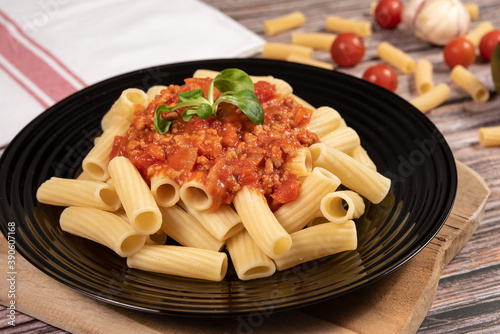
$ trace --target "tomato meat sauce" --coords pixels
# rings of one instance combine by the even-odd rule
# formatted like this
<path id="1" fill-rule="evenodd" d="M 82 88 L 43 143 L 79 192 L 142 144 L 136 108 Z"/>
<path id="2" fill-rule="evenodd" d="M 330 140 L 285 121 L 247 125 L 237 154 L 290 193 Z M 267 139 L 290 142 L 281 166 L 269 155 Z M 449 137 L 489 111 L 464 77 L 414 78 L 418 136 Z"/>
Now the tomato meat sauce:
<path id="1" fill-rule="evenodd" d="M 298 197 L 301 181 L 284 166 L 289 159 L 295 157 L 298 148 L 307 147 L 319 141 L 317 135 L 305 129 L 313 111 L 304 107 L 293 98 L 279 95 L 274 85 L 264 81 L 255 82 L 255 93 L 264 109 L 264 123 L 260 125 L 253 124 L 237 107 L 222 102 L 219 106 L 216 117 L 212 116 L 204 120 L 196 116 L 186 122 L 180 117 L 183 109 L 168 114 L 164 113 L 162 117 L 176 118 L 168 132 L 162 135 L 157 132 L 153 123 L 156 108 L 163 103 L 173 107 L 177 102 L 179 93 L 201 88 L 206 96 L 211 79 L 187 78 L 183 86 L 171 85 L 166 88 L 152 100 L 146 109 L 137 112 L 128 132 L 123 136 L 116 136 L 110 157 L 125 156 L 134 164 L 148 184 L 155 173 L 162 173 L 181 185 L 193 179 L 202 182 L 214 200 L 211 210 L 216 210 L 220 205 L 231 203 L 236 193 L 243 187 L 248 186 L 260 191 L 265 195 L 272 210 L 276 210 L 280 205 L 294 200 Z M 215 88 L 215 100 L 219 94 Z"/>

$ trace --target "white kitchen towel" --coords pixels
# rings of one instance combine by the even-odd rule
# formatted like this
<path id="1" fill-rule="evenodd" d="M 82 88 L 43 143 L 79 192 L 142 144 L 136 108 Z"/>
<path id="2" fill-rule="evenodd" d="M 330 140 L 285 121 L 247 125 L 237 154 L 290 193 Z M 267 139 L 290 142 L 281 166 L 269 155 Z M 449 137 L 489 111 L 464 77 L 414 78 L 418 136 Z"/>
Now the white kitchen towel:
<path id="1" fill-rule="evenodd" d="M 0 147 L 5 146 L 31 120 L 46 109 L 74 92 L 92 84 L 119 74 L 147 67 L 170 63 L 195 60 L 252 56 L 259 51 L 264 43 L 263 39 L 218 10 L 198 0 L 14 0 L 0 0 Z"/>

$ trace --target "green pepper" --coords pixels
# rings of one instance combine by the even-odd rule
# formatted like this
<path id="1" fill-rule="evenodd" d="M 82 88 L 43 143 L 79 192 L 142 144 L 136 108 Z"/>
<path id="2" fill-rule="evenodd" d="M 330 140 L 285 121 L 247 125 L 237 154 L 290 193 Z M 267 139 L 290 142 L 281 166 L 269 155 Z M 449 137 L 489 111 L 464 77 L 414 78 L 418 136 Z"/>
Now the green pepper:
<path id="1" fill-rule="evenodd" d="M 496 90 L 500 95 L 500 43 L 498 43 L 495 48 L 490 62 L 491 64 L 491 68 L 493 81 L 495 85 Z"/>

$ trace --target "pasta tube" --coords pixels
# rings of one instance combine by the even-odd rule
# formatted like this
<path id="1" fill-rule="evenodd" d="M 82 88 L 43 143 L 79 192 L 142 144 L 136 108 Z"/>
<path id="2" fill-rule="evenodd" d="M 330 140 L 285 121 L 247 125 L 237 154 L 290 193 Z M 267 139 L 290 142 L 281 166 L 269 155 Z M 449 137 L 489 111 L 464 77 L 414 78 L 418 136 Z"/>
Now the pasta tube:
<path id="1" fill-rule="evenodd" d="M 343 224 L 327 223 L 316 225 L 300 230 L 291 234 L 292 240 L 292 247 L 288 252 L 274 259 L 277 269 L 281 271 L 302 263 L 320 258 L 329 255 L 349 250 L 355 250 L 357 246 L 357 236 L 355 223 L 351 220 Z"/>
<path id="2" fill-rule="evenodd" d="M 353 151 L 356 147 L 360 146 L 360 140 L 359 136 L 355 130 L 349 127 L 342 127 L 322 137 L 321 140 L 324 144 L 328 146 L 339 150 L 345 153 L 349 153 Z"/>
<path id="3" fill-rule="evenodd" d="M 157 173 L 152 176 L 150 181 L 150 185 L 151 191 L 156 201 L 159 206 L 167 207 L 175 205 L 179 201 L 180 197 L 180 187 L 178 183 L 167 177 L 162 173 Z"/>
<path id="4" fill-rule="evenodd" d="M 314 132 L 321 139 L 328 134 L 342 126 L 342 117 L 334 108 L 323 106 L 318 108 L 313 112 L 309 123 L 307 127 L 309 131 Z"/>
<path id="5" fill-rule="evenodd" d="M 377 53 L 379 57 L 385 61 L 398 69 L 405 74 L 409 74 L 413 72 L 415 68 L 415 61 L 407 54 L 403 51 L 398 48 L 387 42 L 381 42 L 377 48 Z"/>
<path id="6" fill-rule="evenodd" d="M 291 62 L 299 63 L 312 66 L 323 68 L 329 70 L 333 70 L 334 68 L 332 64 L 330 63 L 325 62 L 306 57 L 301 56 L 293 54 L 291 54 L 284 60 Z"/>
<path id="7" fill-rule="evenodd" d="M 229 205 L 221 205 L 217 211 L 213 212 L 209 210 L 197 210 L 181 202 L 179 205 L 189 214 L 194 218 L 214 237 L 218 240 L 223 241 L 238 233 L 243 229 L 243 225 L 239 216 Z"/>
<path id="8" fill-rule="evenodd" d="M 249 187 L 243 187 L 234 198 L 233 203 L 237 212 L 240 216 L 244 226 L 252 238 L 263 252 L 268 256 L 272 258 L 287 252 L 291 246 L 291 239 L 289 235 L 274 216 L 268 205 L 264 195 Z"/>
<path id="9" fill-rule="evenodd" d="M 475 3 L 464 3 L 464 6 L 468 13 L 472 21 L 477 20 L 477 19 L 479 15 L 479 6 Z"/>
<path id="10" fill-rule="evenodd" d="M 146 236 L 138 233 L 131 227 L 129 223 L 116 215 L 115 214 L 97 209 L 84 207 L 76 207 L 70 206 L 63 210 L 60 217 L 60 225 L 62 230 L 69 233 L 88 239 L 103 245 L 113 250 L 121 257 L 126 257 L 135 253 L 144 246 L 146 240 Z"/>
<path id="11" fill-rule="evenodd" d="M 304 57 L 311 58 L 313 51 L 314 50 L 310 47 L 299 45 L 290 44 L 282 43 L 266 43 L 263 47 L 262 57 L 268 59 L 285 60 L 289 55 L 294 54 Z"/>
<path id="12" fill-rule="evenodd" d="M 362 37 L 367 37 L 371 36 L 372 29 L 372 25 L 370 21 L 362 20 L 355 20 L 343 18 L 336 16 L 331 15 L 327 17 L 326 24 L 326 30 L 328 31 L 340 33 L 350 32 L 355 33 Z"/>
<path id="13" fill-rule="evenodd" d="M 429 91 L 417 97 L 410 100 L 409 101 L 412 105 L 418 109 L 423 113 L 426 113 L 431 110 L 442 104 L 450 97 L 451 91 L 448 85 L 444 83 L 439 84 Z"/>
<path id="14" fill-rule="evenodd" d="M 165 233 L 161 230 L 159 230 L 159 231 L 153 234 L 146 236 L 146 243 L 144 244 L 153 245 L 164 245 L 166 242 L 168 238 L 167 234 Z"/>
<path id="15" fill-rule="evenodd" d="M 110 127 L 116 117 L 120 117 L 126 119 L 130 123 L 133 119 L 136 111 L 145 109 L 149 103 L 149 99 L 147 94 L 143 91 L 139 89 L 135 88 L 130 88 L 123 91 L 118 99 L 114 103 L 110 109 L 103 117 L 101 121 L 101 126 L 104 131 L 109 127 Z"/>
<path id="16" fill-rule="evenodd" d="M 193 180 L 183 184 L 180 188 L 180 197 L 183 202 L 187 205 L 192 207 L 198 210 L 206 210 L 210 208 L 213 202 L 213 198 L 206 190 L 205 185 L 201 182 Z"/>
<path id="17" fill-rule="evenodd" d="M 311 47 L 314 49 L 329 51 L 333 43 L 337 36 L 336 34 L 328 33 L 308 33 L 296 32 L 292 34 L 292 43 L 295 44 Z"/>
<path id="18" fill-rule="evenodd" d="M 479 129 L 479 136 L 480 144 L 485 147 L 498 146 L 500 146 L 500 126 L 492 126 L 490 127 L 483 127 Z"/>
<path id="19" fill-rule="evenodd" d="M 490 95 L 488 90 L 482 82 L 471 72 L 461 65 L 455 65 L 450 74 L 451 79 L 458 85 L 464 89 L 473 99 L 474 101 L 482 103 L 488 101 Z"/>
<path id="20" fill-rule="evenodd" d="M 316 108 L 312 105 L 301 98 L 293 94 L 291 96 L 293 97 L 296 102 L 302 105 L 302 106 L 314 111 Z"/>
<path id="21" fill-rule="evenodd" d="M 151 102 L 157 95 L 161 93 L 161 91 L 169 87 L 162 85 L 156 85 L 151 87 L 147 90 L 146 94 L 148 98 L 148 102 Z"/>
<path id="22" fill-rule="evenodd" d="M 391 185 L 391 180 L 379 173 L 368 167 L 346 154 L 338 150 L 330 148 L 322 143 L 318 143 L 309 147 L 313 158 L 313 166 L 325 168 L 339 178 L 343 185 L 365 197 L 374 204 L 380 203 L 389 192 Z"/>
<path id="23" fill-rule="evenodd" d="M 239 279 L 244 280 L 248 280 L 272 276 L 271 275 L 275 273 L 276 268 L 274 263 L 256 244 L 246 230 L 244 230 L 227 240 L 226 246 Z"/>
<path id="24" fill-rule="evenodd" d="M 359 218 L 364 213 L 365 205 L 362 197 L 355 192 L 347 190 L 345 191 L 336 191 L 327 195 L 321 200 L 320 207 L 323 216 L 331 222 L 338 223 L 343 223 L 349 220 Z M 345 202 L 347 209 L 343 206 Z"/>
<path id="25" fill-rule="evenodd" d="M 194 218 L 176 205 L 171 207 L 161 207 L 160 209 L 162 216 L 162 223 L 161 230 L 179 243 L 184 246 L 200 248 L 216 251 L 220 251 L 224 245 L 223 241 L 218 240 L 213 236 Z"/>
<path id="26" fill-rule="evenodd" d="M 479 23 L 476 27 L 467 34 L 464 37 L 468 40 L 476 47 L 478 47 L 482 37 L 489 32 L 494 30 L 494 28 L 493 24 L 489 21 L 484 21 Z"/>
<path id="27" fill-rule="evenodd" d="M 46 181 L 38 188 L 36 196 L 39 202 L 51 205 L 60 206 L 74 206 L 91 207 L 107 211 L 115 211 L 119 209 L 121 204 L 114 187 L 104 182 L 99 181 L 68 179 L 53 177 Z"/>
<path id="28" fill-rule="evenodd" d="M 433 67 L 431 62 L 425 59 L 420 59 L 422 60 L 417 61 L 415 68 L 415 85 L 417 89 L 418 94 L 422 94 L 428 92 L 434 87 L 432 75 L 433 73 Z"/>
<path id="29" fill-rule="evenodd" d="M 100 181 L 105 181 L 109 178 L 108 165 L 109 159 L 115 136 L 122 136 L 126 133 L 130 126 L 130 122 L 123 118 L 119 117 L 115 117 L 112 124 L 106 129 L 96 142 L 94 146 L 91 150 L 85 157 L 82 162 L 83 171 L 92 179 Z"/>
<path id="30" fill-rule="evenodd" d="M 377 170 L 377 167 L 364 148 L 360 145 L 360 146 L 356 147 L 349 155 L 353 157 L 355 159 L 360 162 L 364 165 L 374 170 Z"/>
<path id="31" fill-rule="evenodd" d="M 221 281 L 224 277 L 227 271 L 228 262 L 227 255 L 224 253 L 191 247 L 187 247 L 168 245 L 145 245 L 142 249 L 133 255 L 127 258 L 127 263 L 128 267 L 152 272 L 213 281 Z"/>
<path id="32" fill-rule="evenodd" d="M 295 11 L 287 15 L 264 21 L 264 31 L 267 36 L 273 36 L 285 31 L 295 28 L 299 27 L 305 23 L 306 19 L 303 13 L 299 11 Z"/>
<path id="33" fill-rule="evenodd" d="M 149 188 L 140 174 L 132 163 L 126 157 L 118 156 L 111 160 L 109 164 L 109 172 L 115 186 L 116 191 L 126 213 L 131 225 L 139 232 L 146 235 L 155 233 L 160 229 L 162 220 L 161 213 Z"/>
<path id="34" fill-rule="evenodd" d="M 321 214 L 320 209 L 320 204 L 322 197 L 338 188 L 341 182 L 337 177 L 325 169 L 316 167 L 304 180 L 301 186 L 298 198 L 294 201 L 283 204 L 274 214 L 276 218 L 288 233 L 292 233 L 303 228 L 310 221 Z"/>
<path id="35" fill-rule="evenodd" d="M 307 176 L 311 173 L 312 169 L 312 160 L 310 152 L 308 148 L 304 147 L 297 149 L 295 158 L 293 157 L 285 163 L 283 164 L 283 168 L 287 169 L 293 174 L 299 177 Z"/>

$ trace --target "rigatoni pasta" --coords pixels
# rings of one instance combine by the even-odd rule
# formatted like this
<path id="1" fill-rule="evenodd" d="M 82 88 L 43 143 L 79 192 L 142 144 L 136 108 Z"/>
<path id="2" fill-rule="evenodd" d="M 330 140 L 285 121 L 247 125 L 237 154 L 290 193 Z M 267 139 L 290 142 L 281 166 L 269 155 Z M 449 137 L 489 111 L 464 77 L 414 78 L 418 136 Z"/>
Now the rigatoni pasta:
<path id="1" fill-rule="evenodd" d="M 363 198 L 358 193 L 348 190 L 344 190 L 342 191 L 336 191 L 328 194 L 321 200 L 320 209 L 323 215 L 328 221 L 336 223 L 344 223 L 350 220 L 358 218 L 365 212 L 365 206 Z"/>
<path id="2" fill-rule="evenodd" d="M 378 170 L 376 165 L 368 154 L 366 150 L 360 145 L 354 149 L 354 150 L 349 153 L 350 156 L 364 165 L 374 170 Z"/>
<path id="3" fill-rule="evenodd" d="M 334 191 L 340 186 L 341 182 L 338 177 L 324 168 L 319 167 L 315 167 L 311 173 L 304 180 L 301 186 L 301 192 L 296 200 L 285 204 L 278 209 L 274 214 L 276 218 L 286 231 L 291 233 L 301 229 L 310 221 L 320 215 L 320 200 L 330 192 Z"/>
<path id="4" fill-rule="evenodd" d="M 292 247 L 290 251 L 274 259 L 276 266 L 278 270 L 284 270 L 299 264 L 337 253 L 349 250 L 355 250 L 357 246 L 357 237 L 355 224 L 352 220 L 342 224 L 330 223 L 325 223 L 306 228 L 291 234 L 292 242 Z"/>
<path id="5" fill-rule="evenodd" d="M 193 217 L 178 206 L 174 206 L 170 207 L 160 207 L 162 219 L 161 230 L 166 234 L 170 236 L 179 243 L 184 246 L 193 247 L 216 251 L 220 251 L 224 245 L 224 242 L 215 238 L 210 232 L 202 226 L 202 224 Z"/>
<path id="6" fill-rule="evenodd" d="M 316 134 L 320 139 L 342 126 L 342 118 L 340 114 L 335 109 L 326 106 L 322 106 L 314 111 L 311 117 L 310 121 L 308 125 L 308 129 Z"/>
<path id="7" fill-rule="evenodd" d="M 114 187 L 105 182 L 88 180 L 67 179 L 55 177 L 52 177 L 41 185 L 38 189 L 36 195 L 38 201 L 48 204 L 58 206 L 76 206 L 91 207 L 107 211 L 115 211 L 119 209 L 121 204 Z"/>
<path id="8" fill-rule="evenodd" d="M 367 167 L 348 155 L 336 149 L 331 148 L 321 142 L 310 146 L 314 166 L 323 167 L 338 177 L 343 184 L 350 189 L 355 191 L 375 204 L 380 203 L 385 197 L 390 189 L 391 183 L 390 179 L 377 172 L 372 169 Z"/>
<path id="9" fill-rule="evenodd" d="M 149 102 L 148 95 L 143 91 L 139 89 L 135 88 L 130 88 L 125 90 L 124 90 L 116 102 L 112 106 L 107 113 L 103 116 L 101 124 L 102 128 L 104 131 L 112 124 L 115 117 L 120 117 L 126 119 L 130 123 L 132 120 L 136 111 L 141 110 L 145 108 Z"/>
<path id="10" fill-rule="evenodd" d="M 204 210 L 209 209 L 213 202 L 213 199 L 210 194 L 208 194 L 206 187 L 203 183 L 197 180 L 191 180 L 191 181 L 184 183 L 180 188 L 179 192 L 181 200 L 186 204 L 198 210 Z"/>
<path id="11" fill-rule="evenodd" d="M 127 257 L 127 264 L 130 268 L 199 279 L 219 281 L 226 275 L 229 255 L 239 279 L 248 280 L 271 276 L 276 271 L 324 256 L 356 248 L 357 238 L 354 220 L 364 213 L 365 201 L 379 203 L 390 191 L 390 180 L 381 175 L 363 147 L 357 134 L 333 107 L 316 108 L 292 93 L 293 89 L 286 81 L 270 76 L 245 76 L 246 84 L 269 103 L 260 102 L 267 113 L 263 124 L 250 124 L 241 110 L 227 103 L 221 105 L 222 113 L 206 118 L 194 117 L 188 121 L 166 107 L 160 117 L 172 119 L 171 129 L 161 134 L 153 120 L 162 102 L 189 99 L 190 94 L 206 91 L 222 72 L 199 69 L 184 85 L 154 86 L 137 96 L 149 100 L 148 105 L 135 108 L 132 121 L 116 110 L 107 114 L 106 128 L 82 163 L 83 171 L 77 180 L 48 179 L 38 190 L 38 200 L 47 204 L 67 206 L 59 222 L 63 230 L 99 243 L 112 249 L 120 256 Z M 122 94 L 120 98 L 135 91 Z"/>
<path id="12" fill-rule="evenodd" d="M 500 146 L 500 126 L 491 126 L 489 127 L 483 127 L 479 129 L 479 140 L 481 145 L 485 147 L 498 146 Z"/>
<path id="13" fill-rule="evenodd" d="M 333 43 L 337 36 L 336 34 L 330 33 L 315 33 L 297 32 L 292 33 L 292 43 L 295 44 L 311 47 L 314 49 L 329 51 Z"/>
<path id="14" fill-rule="evenodd" d="M 108 166 L 109 156 L 111 152 L 114 140 L 116 136 L 120 136 L 125 134 L 131 123 L 122 117 L 115 117 L 113 120 L 113 124 L 108 127 L 99 138 L 99 139 L 91 150 L 85 157 L 83 160 L 82 165 L 83 170 L 92 180 L 105 181 L 109 178 Z"/>
<path id="15" fill-rule="evenodd" d="M 312 158 L 310 152 L 307 148 L 303 147 L 296 151 L 296 155 L 288 160 L 283 166 L 284 168 L 288 170 L 295 175 L 299 177 L 304 177 L 310 174 L 312 170 Z"/>
<path id="16" fill-rule="evenodd" d="M 295 54 L 291 54 L 284 60 L 291 62 L 299 63 L 303 64 L 322 68 L 330 70 L 334 69 L 333 65 L 330 63 L 325 62 L 317 60 L 307 57 L 300 56 Z"/>
<path id="17" fill-rule="evenodd" d="M 478 4 L 474 3 L 464 3 L 464 6 L 467 11 L 469 14 L 471 21 L 476 21 L 479 16 L 479 8 Z"/>
<path id="18" fill-rule="evenodd" d="M 413 72 L 415 68 L 415 63 L 414 59 L 402 50 L 387 42 L 381 42 L 377 48 L 377 53 L 379 57 L 385 61 L 398 69 L 405 74 L 409 74 Z"/>
<path id="19" fill-rule="evenodd" d="M 148 96 L 148 101 L 150 102 L 159 94 L 165 89 L 167 88 L 167 86 L 161 85 L 157 85 L 150 87 L 146 92 L 147 98 Z"/>
<path id="20" fill-rule="evenodd" d="M 223 205 L 215 212 L 208 210 L 198 210 L 181 202 L 178 204 L 190 215 L 194 218 L 214 237 L 218 240 L 222 241 L 226 240 L 239 233 L 244 228 L 240 217 L 232 207 L 228 205 Z"/>
<path id="21" fill-rule="evenodd" d="M 335 130 L 326 135 L 322 137 L 322 142 L 330 147 L 338 150 L 348 154 L 350 153 L 359 146 L 360 146 L 361 142 L 359 137 L 355 130 L 350 127 L 346 126 Z"/>
<path id="22" fill-rule="evenodd" d="M 226 246 L 239 279 L 244 280 L 248 280 L 272 276 L 271 275 L 276 271 L 276 267 L 273 261 L 258 247 L 253 238 L 249 235 L 247 231 L 245 229 L 226 241 Z"/>
<path id="23" fill-rule="evenodd" d="M 489 32 L 494 30 L 494 28 L 493 24 L 489 21 L 481 21 L 477 26 L 464 36 L 467 40 L 468 40 L 476 47 L 478 47 L 482 37 Z"/>
<path id="24" fill-rule="evenodd" d="M 418 109 L 423 113 L 426 113 L 442 104 L 447 101 L 451 93 L 451 89 L 448 85 L 444 83 L 440 83 L 428 92 L 421 94 L 421 95 L 409 100 L 409 103 Z"/>
<path id="25" fill-rule="evenodd" d="M 264 21 L 264 28 L 265 34 L 269 36 L 273 36 L 285 31 L 289 30 L 293 28 L 296 28 L 304 24 L 306 20 L 305 15 L 299 11 L 295 11 L 287 15 Z"/>
<path id="26" fill-rule="evenodd" d="M 270 59 L 281 60 L 285 60 L 291 55 L 296 55 L 307 58 L 311 58 L 313 52 L 313 48 L 306 46 L 293 44 L 281 43 L 273 43 L 267 42 L 269 43 L 264 44 L 262 54 L 263 58 Z"/>
<path id="27" fill-rule="evenodd" d="M 174 275 L 213 281 L 221 281 L 226 274 L 228 265 L 227 255 L 222 252 L 217 252 L 199 248 L 170 245 L 146 245 L 135 254 L 127 258 L 127 264 L 130 268 L 134 268 L 158 273 Z"/>
<path id="28" fill-rule="evenodd" d="M 482 82 L 471 72 L 467 69 L 461 65 L 457 65 L 450 71 L 450 76 L 453 81 L 462 88 L 472 97 L 474 101 L 482 103 L 488 101 L 490 95 L 488 90 Z"/>
<path id="29" fill-rule="evenodd" d="M 287 252 L 291 246 L 291 239 L 289 234 L 277 219 L 270 209 L 263 195 L 248 187 L 243 187 L 236 195 L 233 203 L 237 212 L 240 216 L 245 228 L 262 251 L 271 258 L 278 256 Z"/>
<path id="30" fill-rule="evenodd" d="M 168 207 L 172 206 L 178 203 L 180 199 L 180 188 L 179 184 L 170 178 L 166 176 L 161 173 L 156 173 L 151 178 L 150 185 L 151 191 L 156 201 L 159 206 Z"/>
<path id="31" fill-rule="evenodd" d="M 431 62 L 425 59 L 421 59 L 416 62 L 414 78 L 415 78 L 415 85 L 417 89 L 418 94 L 422 94 L 428 92 L 434 88 L 433 77 L 433 66 Z"/>
<path id="32" fill-rule="evenodd" d="M 137 232 L 129 223 L 113 213 L 89 207 L 80 207 L 70 206 L 63 210 L 60 219 L 60 225 L 63 231 L 91 240 L 108 247 L 117 253 L 120 257 L 127 257 L 132 255 L 141 249 L 144 245 L 146 240 L 146 236 Z"/>
<path id="33" fill-rule="evenodd" d="M 325 27 L 327 31 L 335 32 L 340 33 L 350 32 L 355 33 L 362 37 L 367 37 L 371 36 L 372 30 L 372 22 L 365 20 L 356 20 L 344 18 L 333 15 L 327 16 Z"/>
<path id="34" fill-rule="evenodd" d="M 109 172 L 115 186 L 116 191 L 131 224 L 139 233 L 146 234 L 151 234 L 155 233 L 161 228 L 162 216 L 159 209 L 149 188 L 133 164 L 126 157 L 116 157 L 109 162 Z"/>

